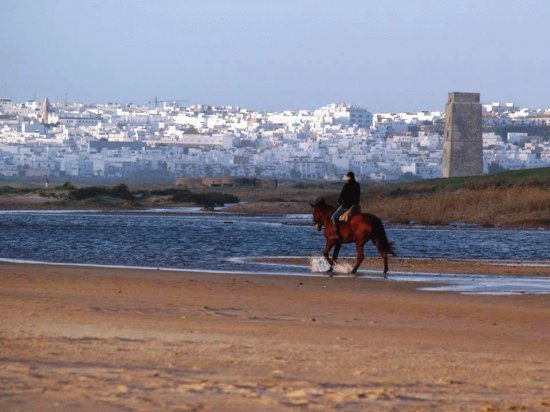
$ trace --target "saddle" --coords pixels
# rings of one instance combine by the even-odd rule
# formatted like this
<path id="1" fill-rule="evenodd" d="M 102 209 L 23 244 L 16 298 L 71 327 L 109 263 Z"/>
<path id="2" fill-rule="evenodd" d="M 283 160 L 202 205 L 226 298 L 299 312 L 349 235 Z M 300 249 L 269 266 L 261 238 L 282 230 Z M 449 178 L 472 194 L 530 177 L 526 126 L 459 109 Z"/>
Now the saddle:
<path id="1" fill-rule="evenodd" d="M 361 209 L 359 204 L 356 204 L 351 207 L 339 217 L 339 221 L 342 222 L 346 222 L 354 215 L 361 213 Z"/>

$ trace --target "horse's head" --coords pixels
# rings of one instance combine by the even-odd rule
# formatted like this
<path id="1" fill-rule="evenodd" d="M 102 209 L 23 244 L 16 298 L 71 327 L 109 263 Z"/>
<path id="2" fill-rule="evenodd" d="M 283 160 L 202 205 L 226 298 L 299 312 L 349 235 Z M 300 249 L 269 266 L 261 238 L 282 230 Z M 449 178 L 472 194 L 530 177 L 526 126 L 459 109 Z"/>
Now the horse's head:
<path id="1" fill-rule="evenodd" d="M 315 203 L 310 203 L 313 209 L 313 222 L 317 231 L 321 231 L 322 228 L 327 218 L 330 214 L 333 209 L 331 206 L 326 203 L 323 198 Z"/>

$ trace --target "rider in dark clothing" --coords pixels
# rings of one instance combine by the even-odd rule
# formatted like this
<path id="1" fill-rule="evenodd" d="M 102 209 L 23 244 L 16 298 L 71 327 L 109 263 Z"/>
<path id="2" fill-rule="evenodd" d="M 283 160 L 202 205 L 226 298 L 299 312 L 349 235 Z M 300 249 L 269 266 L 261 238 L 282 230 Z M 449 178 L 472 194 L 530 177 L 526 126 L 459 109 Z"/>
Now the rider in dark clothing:
<path id="1" fill-rule="evenodd" d="M 354 173 L 350 171 L 346 174 L 345 178 L 346 182 L 342 189 L 338 199 L 338 208 L 331 217 L 335 228 L 335 234 L 334 238 L 342 242 L 342 239 L 339 230 L 339 219 L 341 215 L 354 205 L 358 205 L 360 202 L 360 185 L 355 179 Z"/>

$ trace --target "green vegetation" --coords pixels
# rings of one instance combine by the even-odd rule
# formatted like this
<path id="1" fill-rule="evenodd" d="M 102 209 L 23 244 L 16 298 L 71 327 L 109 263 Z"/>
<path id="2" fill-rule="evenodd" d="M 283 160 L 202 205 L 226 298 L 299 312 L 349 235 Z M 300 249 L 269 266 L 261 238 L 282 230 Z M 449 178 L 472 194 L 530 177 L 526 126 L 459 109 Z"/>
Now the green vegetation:
<path id="1" fill-rule="evenodd" d="M 418 180 L 413 182 L 409 182 L 378 185 L 370 185 L 369 189 L 372 193 L 381 194 L 385 194 L 397 196 L 407 194 L 433 193 L 466 189 L 483 189 L 513 187 L 534 187 L 550 189 L 550 168 L 540 168 L 538 169 L 528 169 L 503 172 L 487 175 L 464 177 L 458 177 L 443 179 Z"/>
<path id="2" fill-rule="evenodd" d="M 1 186 L 0 189 L 0 195 L 21 194 L 27 194 L 34 191 L 33 189 L 24 188 L 20 188 L 9 186 Z"/>
<path id="3" fill-rule="evenodd" d="M 169 203 L 169 204 L 184 203 L 195 204 L 207 208 L 211 208 L 229 203 L 239 203 L 239 198 L 233 194 L 214 192 L 193 192 L 187 189 L 173 188 L 150 190 L 132 190 L 125 184 L 120 184 L 112 187 L 98 186 L 91 186 L 75 187 L 72 183 L 67 182 L 52 189 L 36 188 L 20 188 L 8 186 L 0 186 L 0 196 L 29 195 L 35 194 L 45 198 L 49 198 L 53 201 L 47 206 L 70 207 L 77 207 L 83 204 L 97 206 L 120 207 L 146 207 L 152 204 Z"/>
<path id="4" fill-rule="evenodd" d="M 139 190 L 132 192 L 124 183 L 113 187 L 84 187 L 80 188 L 68 187 L 66 183 L 63 187 L 68 188 L 69 192 L 69 198 L 75 200 L 82 200 L 101 197 L 107 197 L 124 200 L 138 206 L 148 199 L 155 197 L 163 197 L 166 201 L 174 203 L 193 203 L 208 208 L 212 208 L 218 206 L 222 206 L 227 203 L 239 203 L 239 198 L 233 195 L 214 192 L 215 193 L 195 193 L 185 189 L 171 188 L 156 190 Z"/>
<path id="5" fill-rule="evenodd" d="M 69 189 L 69 199 L 76 200 L 80 201 L 92 198 L 104 197 L 108 197 L 126 200 L 132 202 L 134 201 L 134 197 L 127 186 L 125 184 L 121 184 L 110 188 L 106 187 L 97 187 L 95 186 Z"/>
<path id="6" fill-rule="evenodd" d="M 171 188 L 166 189 L 146 191 L 141 191 L 140 193 L 147 197 L 154 196 L 169 196 L 168 200 L 172 202 L 185 203 L 194 203 L 209 208 L 218 206 L 222 206 L 227 203 L 239 203 L 239 198 L 232 194 L 216 192 L 207 193 L 193 192 L 187 189 Z"/>

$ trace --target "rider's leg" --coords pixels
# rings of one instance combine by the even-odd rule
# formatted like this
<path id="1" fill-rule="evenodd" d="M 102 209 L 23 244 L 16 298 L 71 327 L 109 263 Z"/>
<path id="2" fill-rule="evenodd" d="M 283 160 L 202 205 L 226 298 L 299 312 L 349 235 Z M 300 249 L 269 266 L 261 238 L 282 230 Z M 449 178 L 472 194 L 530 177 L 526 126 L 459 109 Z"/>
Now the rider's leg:
<path id="1" fill-rule="evenodd" d="M 339 219 L 340 217 L 347 209 L 341 206 L 334 212 L 334 213 L 331 218 L 334 226 L 334 232 L 333 239 L 338 239 L 336 240 L 342 241 L 342 239 L 339 230 L 339 226 L 340 222 Z"/>

